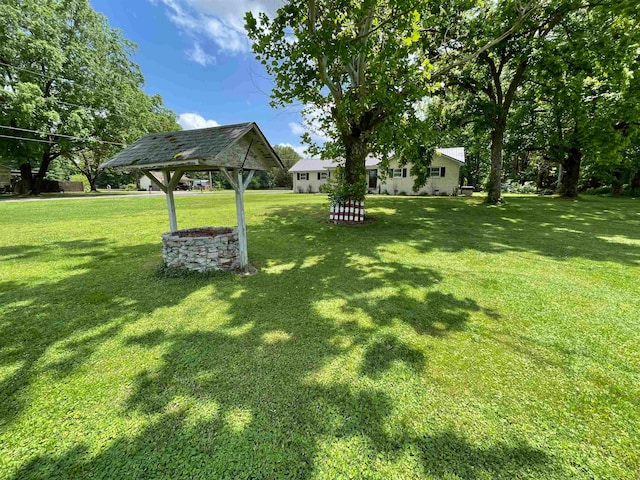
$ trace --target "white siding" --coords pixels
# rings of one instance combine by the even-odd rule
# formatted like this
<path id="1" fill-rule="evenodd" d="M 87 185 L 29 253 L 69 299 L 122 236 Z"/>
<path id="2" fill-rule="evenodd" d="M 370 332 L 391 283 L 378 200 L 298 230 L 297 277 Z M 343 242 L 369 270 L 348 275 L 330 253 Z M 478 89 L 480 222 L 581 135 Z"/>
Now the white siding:
<path id="1" fill-rule="evenodd" d="M 293 193 L 319 193 L 321 186 L 327 184 L 327 179 L 318 179 L 318 174 L 327 173 L 326 169 L 325 171 L 321 172 L 316 171 L 304 172 L 296 172 L 292 173 L 293 179 Z M 305 174 L 308 175 L 308 180 L 298 179 L 301 174 Z"/>
<path id="2" fill-rule="evenodd" d="M 380 178 L 383 172 L 375 166 L 367 165 L 367 171 L 374 169 L 378 170 L 378 179 L 376 188 L 369 187 L 369 191 L 373 193 L 387 193 L 393 195 L 401 194 L 412 195 L 457 195 L 459 188 L 459 181 L 460 163 L 436 152 L 432 161 L 431 168 L 438 169 L 440 174 L 444 168 L 444 176 L 430 176 L 425 184 L 417 192 L 413 191 L 415 178 L 411 176 L 411 163 L 401 167 L 393 160 L 389 166 L 390 170 L 399 168 L 406 169 L 406 176 L 395 178 L 388 172 L 384 172 L 386 177 L 384 181 Z M 327 183 L 327 179 L 318 179 L 318 170 L 302 172 L 293 172 L 293 193 L 318 193 L 322 185 Z M 299 179 L 300 174 L 307 174 L 309 179 Z"/>
<path id="3" fill-rule="evenodd" d="M 415 195 L 457 195 L 459 186 L 459 176 L 460 164 L 455 161 L 436 153 L 432 161 L 431 168 L 445 169 L 445 177 L 429 177 L 425 185 L 419 188 L 418 192 L 413 191 L 415 179 L 410 173 L 412 164 L 408 164 L 403 167 L 399 167 L 398 163 L 393 160 L 390 164 L 390 170 L 400 168 L 406 168 L 406 177 L 394 178 L 390 172 L 387 172 L 387 177 L 381 185 L 381 193 Z"/>

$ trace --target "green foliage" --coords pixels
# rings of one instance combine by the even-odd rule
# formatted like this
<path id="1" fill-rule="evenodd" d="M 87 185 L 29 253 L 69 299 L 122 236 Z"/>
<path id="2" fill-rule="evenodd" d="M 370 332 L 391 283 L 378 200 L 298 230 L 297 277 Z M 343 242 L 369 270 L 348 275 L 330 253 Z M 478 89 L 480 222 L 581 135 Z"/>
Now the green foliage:
<path id="1" fill-rule="evenodd" d="M 53 161 L 47 173 L 47 179 L 53 180 L 64 181 L 69 180 L 71 176 L 78 172 L 77 171 L 72 162 L 65 158 L 59 157 Z"/>
<path id="2" fill-rule="evenodd" d="M 136 182 L 135 174 L 122 172 L 118 170 L 106 169 L 101 171 L 96 181 L 96 188 L 106 188 L 108 184 L 112 188 L 121 188 L 128 184 L 135 184 Z"/>
<path id="3" fill-rule="evenodd" d="M 365 194 L 360 188 L 360 178 L 365 172 L 364 161 L 370 153 L 386 156 L 399 144 L 390 145 L 389 140 L 414 110 L 414 105 L 432 91 L 430 53 L 449 41 L 444 28 L 432 35 L 422 33 L 440 22 L 445 15 L 455 16 L 469 2 L 441 1 L 432 5 L 426 2 L 375 0 L 354 3 L 337 0 L 319 0 L 310 2 L 295 0 L 280 6 L 275 17 L 246 15 L 246 27 L 257 57 L 276 81 L 271 96 L 274 108 L 298 101 L 305 105 L 305 113 L 314 119 L 314 124 L 332 139 L 321 146 L 314 144 L 308 134 L 302 138 L 311 145 L 309 152 L 327 158 L 344 158 L 345 180 L 358 198 Z"/>
<path id="4" fill-rule="evenodd" d="M 0 139 L 0 150 L 16 166 L 25 162 L 39 168 L 35 179 L 44 178 L 52 161 L 60 157 L 71 159 L 93 186 L 98 172 L 97 165 L 114 152 L 114 145 L 99 142 L 128 143 L 150 130 L 178 127 L 174 115 L 163 107 L 160 97 L 149 97 L 142 91 L 143 77 L 138 67 L 129 58 L 136 48 L 116 30 L 110 28 L 106 18 L 92 9 L 87 0 L 5 0 L 0 5 L 0 124 L 37 131 L 44 134 L 19 133 L 22 137 L 44 139 L 47 143 Z M 78 140 L 56 135 L 66 135 L 82 139 Z M 33 192 L 39 188 L 36 181 Z"/>
<path id="5" fill-rule="evenodd" d="M 270 172 L 263 171 L 259 171 L 255 173 L 248 186 L 248 188 L 253 190 L 268 189 L 273 187 L 274 181 L 273 177 Z"/>
<path id="6" fill-rule="evenodd" d="M 610 60 L 612 66 L 616 61 L 601 56 L 599 52 L 612 46 L 616 49 L 626 43 L 615 38 L 600 36 L 602 28 L 594 24 L 592 37 L 587 42 L 580 32 L 589 30 L 579 25 L 582 20 L 597 15 L 608 16 L 631 4 L 626 0 L 622 2 L 607 1 L 594 3 L 586 0 L 563 0 L 554 2 L 525 2 L 513 1 L 487 2 L 485 10 L 480 14 L 472 16 L 462 27 L 464 42 L 483 43 L 503 32 L 511 25 L 519 25 L 518 29 L 497 45 L 478 56 L 476 61 L 469 63 L 462 69 L 452 71 L 447 83 L 455 86 L 457 95 L 463 95 L 464 101 L 461 110 L 467 121 L 476 123 L 479 129 L 489 131 L 491 137 L 487 145 L 491 145 L 491 166 L 488 178 L 488 197 L 493 204 L 500 201 L 500 184 L 504 181 L 503 144 L 519 127 L 528 123 L 526 118 L 512 119 L 514 106 L 521 110 L 523 115 L 532 114 L 539 107 L 520 98 L 524 87 L 530 86 L 533 79 L 544 88 L 555 85 L 554 78 L 571 77 L 575 68 L 580 69 L 581 58 L 589 55 L 600 58 L 595 63 Z M 557 66 L 554 73 L 537 77 L 532 71 L 549 60 Z M 579 100 L 557 99 L 558 104 L 566 108 L 563 114 L 568 117 L 575 113 L 570 110 Z M 570 36 L 570 42 L 554 52 L 550 45 L 555 45 Z M 536 96 L 539 100 L 550 100 L 554 97 L 547 92 Z M 512 145 L 518 155 L 522 152 L 516 139 L 512 139 Z M 545 119 L 545 125 L 550 129 L 556 124 L 555 119 Z"/>
<path id="7" fill-rule="evenodd" d="M 346 181 L 345 167 L 339 166 L 332 172 L 332 177 L 329 178 L 323 188 L 324 192 L 328 194 L 331 204 L 343 205 L 348 200 L 353 200 L 357 201 L 364 200 L 367 188 L 367 175 L 362 175 L 355 183 L 350 183 Z"/>
<path id="8" fill-rule="evenodd" d="M 275 145 L 273 149 L 277 152 L 285 167 L 284 169 L 274 168 L 271 173 L 273 177 L 273 182 L 275 187 L 286 188 L 292 188 L 293 186 L 292 175 L 287 171 L 302 158 L 293 148 L 287 145 Z"/>

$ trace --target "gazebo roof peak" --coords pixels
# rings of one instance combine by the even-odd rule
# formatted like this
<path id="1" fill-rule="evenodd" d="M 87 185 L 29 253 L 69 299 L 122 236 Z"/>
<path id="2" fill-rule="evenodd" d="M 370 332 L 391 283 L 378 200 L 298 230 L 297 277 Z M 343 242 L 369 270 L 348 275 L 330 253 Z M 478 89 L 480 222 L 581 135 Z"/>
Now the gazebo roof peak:
<path id="1" fill-rule="evenodd" d="M 130 170 L 174 170 L 178 168 L 185 170 L 207 170 L 228 169 L 265 170 L 275 167 L 285 168 L 280 159 L 255 122 L 242 123 L 199 129 L 160 133 L 148 133 L 121 151 L 101 166 L 107 168 L 116 168 Z"/>

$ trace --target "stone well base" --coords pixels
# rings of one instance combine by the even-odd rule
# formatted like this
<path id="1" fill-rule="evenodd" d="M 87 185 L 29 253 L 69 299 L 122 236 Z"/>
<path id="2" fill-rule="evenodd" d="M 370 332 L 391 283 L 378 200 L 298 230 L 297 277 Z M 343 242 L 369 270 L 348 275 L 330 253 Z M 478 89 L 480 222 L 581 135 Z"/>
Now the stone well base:
<path id="1" fill-rule="evenodd" d="M 221 270 L 225 271 L 239 269 L 239 253 L 238 232 L 237 228 L 225 227 L 203 227 L 199 228 L 179 230 L 175 232 L 162 234 L 163 248 L 163 258 L 166 265 L 171 267 L 202 272 Z"/>

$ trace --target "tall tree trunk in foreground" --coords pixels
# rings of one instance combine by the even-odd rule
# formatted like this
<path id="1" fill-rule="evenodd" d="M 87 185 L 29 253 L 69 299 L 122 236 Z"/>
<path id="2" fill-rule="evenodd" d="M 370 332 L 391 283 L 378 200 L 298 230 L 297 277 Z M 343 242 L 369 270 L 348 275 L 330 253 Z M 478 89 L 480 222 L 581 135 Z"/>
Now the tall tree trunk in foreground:
<path id="1" fill-rule="evenodd" d="M 346 157 L 345 164 L 345 179 L 348 185 L 355 185 L 361 182 L 366 173 L 365 163 L 368 152 L 368 145 L 363 139 L 361 135 L 350 133 L 343 136 Z"/>
<path id="2" fill-rule="evenodd" d="M 560 185 L 560 195 L 567 198 L 575 198 L 578 194 L 578 185 L 582 156 L 582 152 L 580 148 L 576 147 L 570 147 L 568 154 L 562 162 L 563 174 Z"/>
<path id="3" fill-rule="evenodd" d="M 42 159 L 39 169 L 35 176 L 33 178 L 31 193 L 33 195 L 37 195 L 41 193 L 43 189 L 44 178 L 47 172 L 52 161 L 60 155 L 51 152 L 51 145 L 47 145 L 43 152 Z"/>
<path id="4" fill-rule="evenodd" d="M 506 128 L 506 118 L 499 118 L 496 125 L 491 133 L 491 166 L 487 188 L 487 201 L 491 204 L 497 204 L 501 202 L 501 184 L 503 169 L 503 158 L 504 136 Z"/>

